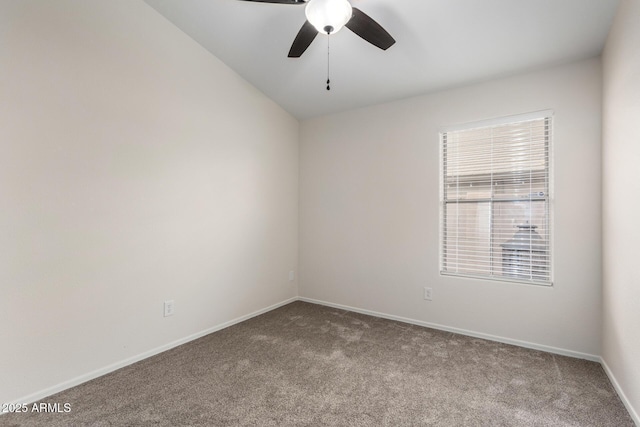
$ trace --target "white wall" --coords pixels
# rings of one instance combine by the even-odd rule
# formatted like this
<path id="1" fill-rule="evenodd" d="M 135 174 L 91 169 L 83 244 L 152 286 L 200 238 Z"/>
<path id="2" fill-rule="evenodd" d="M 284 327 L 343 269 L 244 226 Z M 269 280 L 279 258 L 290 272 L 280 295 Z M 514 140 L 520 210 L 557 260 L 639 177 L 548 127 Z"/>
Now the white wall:
<path id="1" fill-rule="evenodd" d="M 302 297 L 499 337 L 508 340 L 518 340 L 544 348 L 595 359 L 600 354 L 601 316 L 601 67 L 599 58 L 550 69 L 305 121 L 301 123 L 300 185 L 300 293 Z M 555 285 L 549 287 L 439 276 L 439 129 L 443 126 L 546 109 L 555 110 L 554 151 L 555 186 L 554 253 Z M 433 302 L 423 300 L 422 289 L 425 285 L 433 288 Z"/>
<path id="2" fill-rule="evenodd" d="M 297 268 L 297 230 L 298 122 L 140 0 L 2 0 L 0 8 L 0 403 L 22 399 L 149 351 L 296 296 L 296 283 L 288 281 L 288 271 Z M 175 299 L 176 315 L 162 317 L 163 300 Z"/>
<path id="3" fill-rule="evenodd" d="M 640 272 L 638 266 L 640 259 L 640 200 L 640 24 L 640 0 L 622 0 L 603 55 L 604 86 L 603 143 L 603 207 L 604 281 L 603 304 L 603 359 L 621 393 L 626 396 L 626 403 L 636 422 L 640 425 Z"/>

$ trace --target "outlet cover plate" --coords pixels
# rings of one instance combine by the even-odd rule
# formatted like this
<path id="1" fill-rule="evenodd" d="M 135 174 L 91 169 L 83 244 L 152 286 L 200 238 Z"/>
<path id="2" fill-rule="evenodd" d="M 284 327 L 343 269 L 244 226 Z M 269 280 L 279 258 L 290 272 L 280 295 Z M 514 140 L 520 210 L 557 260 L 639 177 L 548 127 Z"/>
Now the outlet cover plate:
<path id="1" fill-rule="evenodd" d="M 164 317 L 172 316 L 174 313 L 175 308 L 174 305 L 174 300 L 168 300 L 164 302 Z"/>

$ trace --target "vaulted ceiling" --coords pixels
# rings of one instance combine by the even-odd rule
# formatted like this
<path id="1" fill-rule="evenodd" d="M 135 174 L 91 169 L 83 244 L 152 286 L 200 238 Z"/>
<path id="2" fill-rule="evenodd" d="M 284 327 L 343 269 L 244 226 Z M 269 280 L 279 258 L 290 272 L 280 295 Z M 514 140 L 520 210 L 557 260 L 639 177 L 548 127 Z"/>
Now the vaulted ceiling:
<path id="1" fill-rule="evenodd" d="M 619 0 L 350 0 L 351 4 L 367 14 L 384 27 L 397 41 L 387 52 L 376 48 L 345 28 L 330 37 L 330 61 L 331 91 L 326 91 L 327 65 L 327 35 L 319 35 L 300 59 L 287 58 L 289 48 L 305 20 L 305 5 L 289 5 L 233 0 L 144 0 L 150 5 L 244 78 L 297 118 L 302 119 L 417 95 L 596 56 L 602 51 Z"/>

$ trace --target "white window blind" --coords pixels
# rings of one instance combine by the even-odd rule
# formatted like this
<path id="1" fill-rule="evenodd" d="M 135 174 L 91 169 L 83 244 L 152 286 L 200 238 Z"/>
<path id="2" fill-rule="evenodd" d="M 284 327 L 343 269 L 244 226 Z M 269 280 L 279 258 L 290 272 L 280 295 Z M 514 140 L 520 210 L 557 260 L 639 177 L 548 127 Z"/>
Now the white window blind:
<path id="1" fill-rule="evenodd" d="M 549 111 L 537 115 L 507 119 L 502 123 L 458 129 L 441 133 L 441 274 L 448 274 L 543 284 L 551 284 L 550 222 L 550 148 L 552 119 Z"/>

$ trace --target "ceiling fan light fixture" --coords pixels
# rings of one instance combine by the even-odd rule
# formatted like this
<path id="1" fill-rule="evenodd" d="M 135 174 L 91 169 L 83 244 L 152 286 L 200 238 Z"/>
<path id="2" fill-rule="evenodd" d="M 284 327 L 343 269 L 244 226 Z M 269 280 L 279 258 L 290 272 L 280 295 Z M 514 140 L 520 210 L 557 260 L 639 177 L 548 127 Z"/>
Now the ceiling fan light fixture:
<path id="1" fill-rule="evenodd" d="M 348 0 L 309 0 L 305 9 L 306 18 L 316 29 L 319 33 L 336 33 L 352 18 L 352 7 Z"/>

